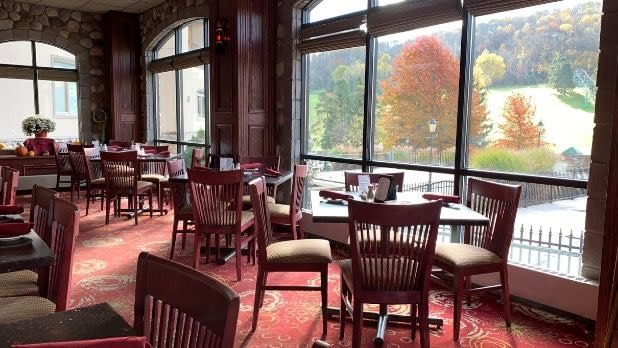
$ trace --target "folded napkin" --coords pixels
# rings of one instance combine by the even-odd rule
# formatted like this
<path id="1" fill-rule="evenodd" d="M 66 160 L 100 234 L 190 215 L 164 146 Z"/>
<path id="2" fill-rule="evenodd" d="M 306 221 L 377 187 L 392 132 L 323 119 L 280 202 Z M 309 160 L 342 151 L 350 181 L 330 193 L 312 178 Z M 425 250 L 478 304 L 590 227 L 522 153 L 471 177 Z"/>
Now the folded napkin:
<path id="1" fill-rule="evenodd" d="M 146 337 L 116 337 L 112 338 L 75 341 L 42 343 L 32 344 L 22 344 L 12 345 L 11 348 L 149 348 L 152 346 L 146 341 Z"/>
<path id="2" fill-rule="evenodd" d="M 30 233 L 33 224 L 24 222 L 20 223 L 16 222 L 12 223 L 7 222 L 5 223 L 0 223 L 0 237 L 5 238 L 15 237 L 24 235 Z"/>
<path id="3" fill-rule="evenodd" d="M 240 168 L 245 170 L 254 169 L 258 169 L 262 168 L 263 165 L 260 163 L 242 163 L 244 164 L 240 164 Z"/>
<path id="4" fill-rule="evenodd" d="M 0 205 L 0 214 L 20 214 L 24 212 L 24 210 L 23 206 L 19 205 Z"/>
<path id="5" fill-rule="evenodd" d="M 277 177 L 281 175 L 281 173 L 280 172 L 273 169 L 268 168 L 264 168 L 264 175 L 273 177 Z"/>
<path id="6" fill-rule="evenodd" d="M 441 200 L 445 203 L 460 203 L 460 197 L 455 195 L 448 195 L 436 193 L 426 193 L 422 195 L 422 198 L 429 200 Z"/>
<path id="7" fill-rule="evenodd" d="M 337 199 L 346 200 L 354 197 L 352 196 L 344 193 L 327 190 L 323 190 L 319 191 L 319 196 L 324 198 L 333 199 Z"/>
<path id="8" fill-rule="evenodd" d="M 23 217 L 19 214 L 0 214 L 0 223 L 23 223 L 24 221 Z"/>

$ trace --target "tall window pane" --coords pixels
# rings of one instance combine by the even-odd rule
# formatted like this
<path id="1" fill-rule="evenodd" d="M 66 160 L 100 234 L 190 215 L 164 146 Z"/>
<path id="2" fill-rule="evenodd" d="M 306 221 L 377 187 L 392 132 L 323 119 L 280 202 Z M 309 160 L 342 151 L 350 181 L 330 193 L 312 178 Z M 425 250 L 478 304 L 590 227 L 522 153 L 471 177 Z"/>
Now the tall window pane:
<path id="1" fill-rule="evenodd" d="M 175 71 L 156 74 L 155 76 L 156 82 L 156 97 L 157 109 L 156 107 L 157 116 L 159 139 L 166 140 L 177 141 L 176 106 L 176 90 Z"/>
<path id="2" fill-rule="evenodd" d="M 35 113 L 34 102 L 34 95 L 33 82 L 29 80 L 12 79 L 0 78 L 0 90 L 3 91 L 0 95 L 0 105 L 3 105 L 2 127 L 0 129 L 0 135 L 2 139 L 22 142 L 25 138 L 21 127 L 21 123 L 24 118 L 30 116 Z M 49 135 L 54 136 L 56 132 Z"/>
<path id="3" fill-rule="evenodd" d="M 459 88 L 459 66 L 461 31 L 461 22 L 448 24 L 380 37 L 377 41 L 376 81 L 375 85 L 376 95 L 375 111 L 374 160 L 397 162 L 432 164 L 444 166 L 454 166 L 454 160 Z M 483 109 L 482 103 L 477 99 L 475 106 Z"/>
<path id="4" fill-rule="evenodd" d="M 52 67 L 70 69 L 76 69 L 76 56 L 69 52 L 60 48 L 50 45 L 42 43 L 35 43 L 36 55 L 36 62 L 37 66 L 46 67 Z"/>
<path id="5" fill-rule="evenodd" d="M 206 115 L 204 83 L 204 65 L 179 71 L 182 84 L 182 105 L 181 103 L 183 133 L 181 141 L 196 143 L 204 143 L 206 139 L 205 134 L 205 119 Z"/>
<path id="6" fill-rule="evenodd" d="M 56 129 L 53 134 L 53 137 L 59 139 L 74 139 L 79 138 L 78 103 L 77 88 L 77 83 L 73 82 L 38 80 L 39 92 L 39 113 L 55 120 L 56 124 Z"/>
<path id="7" fill-rule="evenodd" d="M 200 49 L 205 47 L 204 42 L 204 20 L 197 20 L 189 23 L 180 29 L 180 53 L 182 53 L 195 50 Z"/>
<path id="8" fill-rule="evenodd" d="M 309 153 L 351 158 L 362 158 L 363 120 L 365 71 L 365 51 L 363 47 L 332 51 L 309 54 L 308 61 L 307 78 L 308 82 L 307 127 L 307 148 Z"/>
<path id="9" fill-rule="evenodd" d="M 32 56 L 31 41 L 11 41 L 9 42 L 0 43 L 0 64 L 27 65 L 32 67 Z"/>
<path id="10" fill-rule="evenodd" d="M 487 124 L 482 130 L 480 138 L 470 134 L 468 163 L 470 167 L 498 171 L 537 174 L 586 179 L 588 172 L 593 131 L 596 88 L 597 61 L 601 18 L 601 1 L 579 0 L 561 2 L 528 8 L 524 11 L 514 11 L 478 17 L 474 29 L 474 50 L 473 83 L 486 107 L 483 111 L 472 107 L 471 113 L 473 121 L 487 112 Z"/>
<path id="11" fill-rule="evenodd" d="M 322 0 L 314 8 L 309 11 L 309 22 L 314 22 L 355 12 L 365 10 L 367 7 L 367 0 Z"/>

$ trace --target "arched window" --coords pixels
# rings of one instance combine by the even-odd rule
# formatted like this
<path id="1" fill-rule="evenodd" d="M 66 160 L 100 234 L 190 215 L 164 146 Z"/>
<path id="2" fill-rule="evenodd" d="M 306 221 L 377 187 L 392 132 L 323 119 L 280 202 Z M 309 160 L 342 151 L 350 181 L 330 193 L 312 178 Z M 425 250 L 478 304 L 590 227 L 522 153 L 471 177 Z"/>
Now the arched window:
<path id="1" fill-rule="evenodd" d="M 4 142 L 21 142 L 25 137 L 21 129 L 21 123 L 24 118 L 34 114 L 41 114 L 56 121 L 56 130 L 49 136 L 56 139 L 65 140 L 79 138 L 78 75 L 76 56 L 70 52 L 48 44 L 32 41 L 8 41 L 0 44 L 0 88 L 3 92 L 0 96 L 0 104 L 3 105 L 2 127 L 0 127 L 0 140 Z"/>
<path id="2" fill-rule="evenodd" d="M 206 145 L 209 140 L 209 102 L 208 29 L 207 20 L 203 19 L 186 22 L 176 27 L 157 44 L 153 50 L 154 58 L 149 67 L 153 74 L 154 114 L 155 143 L 173 145 L 171 150 L 178 153 L 189 150 L 193 147 Z"/>

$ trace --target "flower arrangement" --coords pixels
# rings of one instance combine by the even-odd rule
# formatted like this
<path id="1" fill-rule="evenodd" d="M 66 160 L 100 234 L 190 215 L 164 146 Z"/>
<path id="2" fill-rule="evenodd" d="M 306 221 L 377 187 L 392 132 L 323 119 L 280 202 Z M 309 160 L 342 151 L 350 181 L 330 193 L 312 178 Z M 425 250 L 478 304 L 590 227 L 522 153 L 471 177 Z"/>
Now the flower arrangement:
<path id="1" fill-rule="evenodd" d="M 55 121 L 38 114 L 36 114 L 25 118 L 22 122 L 22 129 L 24 133 L 28 136 L 32 135 L 32 134 L 52 132 L 55 130 L 56 125 Z"/>

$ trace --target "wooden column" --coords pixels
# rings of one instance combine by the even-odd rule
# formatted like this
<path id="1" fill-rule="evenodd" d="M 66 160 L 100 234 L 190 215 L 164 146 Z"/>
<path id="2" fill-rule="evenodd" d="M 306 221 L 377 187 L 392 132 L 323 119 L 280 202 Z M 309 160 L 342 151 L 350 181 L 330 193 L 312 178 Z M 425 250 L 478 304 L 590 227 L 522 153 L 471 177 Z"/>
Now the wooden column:
<path id="1" fill-rule="evenodd" d="M 274 155 L 274 90 L 275 86 L 274 69 L 274 56 L 275 40 L 274 33 L 276 13 L 274 2 L 267 0 L 219 0 L 212 3 L 212 14 L 210 20 L 211 46 L 211 105 L 212 115 L 211 130 L 213 151 L 222 154 L 229 153 L 255 156 Z M 230 40 L 222 45 L 215 44 L 216 24 L 225 21 L 225 28 Z"/>
<path id="2" fill-rule="evenodd" d="M 141 53 L 138 15 L 114 11 L 109 11 L 104 15 L 105 45 L 105 52 L 108 98 L 108 108 L 109 114 L 107 134 L 107 139 L 113 139 L 129 141 L 133 140 L 138 141 L 142 140 L 141 128 L 139 122 L 141 118 L 141 94 L 139 57 Z"/>

